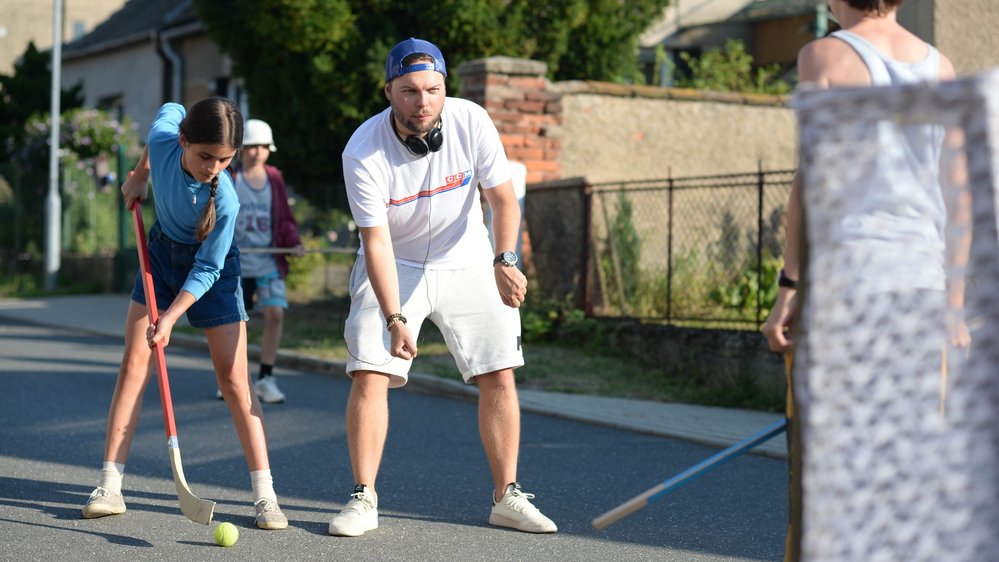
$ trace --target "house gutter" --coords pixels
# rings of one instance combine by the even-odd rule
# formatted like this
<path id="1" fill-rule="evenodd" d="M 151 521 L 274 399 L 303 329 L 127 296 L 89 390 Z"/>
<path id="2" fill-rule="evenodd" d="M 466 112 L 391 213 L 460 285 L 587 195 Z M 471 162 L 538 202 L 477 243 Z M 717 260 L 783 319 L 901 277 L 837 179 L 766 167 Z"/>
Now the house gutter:
<path id="1" fill-rule="evenodd" d="M 174 39 L 203 30 L 201 22 L 194 22 L 186 25 L 164 31 L 155 31 L 154 36 L 158 54 L 163 58 L 166 68 L 164 72 L 166 78 L 163 92 L 164 102 L 172 101 L 183 104 L 183 75 L 184 68 L 183 59 L 174 48 L 172 43 Z"/>

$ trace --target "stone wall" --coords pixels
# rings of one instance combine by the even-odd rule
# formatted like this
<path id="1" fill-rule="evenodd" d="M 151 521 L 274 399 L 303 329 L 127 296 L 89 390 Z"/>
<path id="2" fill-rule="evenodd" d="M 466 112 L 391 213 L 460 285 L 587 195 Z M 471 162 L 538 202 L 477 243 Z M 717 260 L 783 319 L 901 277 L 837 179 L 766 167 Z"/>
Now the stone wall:
<path id="1" fill-rule="evenodd" d="M 546 64 L 501 56 L 468 62 L 457 68 L 461 81 L 460 95 L 487 108 L 499 129 L 509 158 L 527 164 L 529 184 L 572 177 L 585 177 L 589 182 L 652 179 L 690 175 L 754 172 L 761 163 L 765 169 L 791 168 L 795 165 L 796 121 L 785 97 L 724 93 L 583 81 L 551 82 L 545 78 Z"/>
<path id="2" fill-rule="evenodd" d="M 745 388 L 747 379 L 760 393 L 770 396 L 781 396 L 785 390 L 784 362 L 780 355 L 769 351 L 762 334 L 756 332 L 715 329 L 694 329 L 641 323 L 633 320 L 606 321 L 609 342 L 631 356 L 642 357 L 647 361 L 679 375 L 692 385 L 716 388 Z"/>
<path id="3" fill-rule="evenodd" d="M 934 37 L 932 42 L 951 59 L 959 75 L 973 74 L 999 65 L 999 0 L 934 0 Z"/>
<path id="4" fill-rule="evenodd" d="M 761 160 L 764 169 L 781 169 L 794 167 L 796 139 L 794 114 L 782 98 L 591 82 L 565 82 L 554 85 L 562 95 L 562 148 L 559 162 L 563 177 L 581 176 L 594 183 L 611 181 L 656 179 L 685 176 L 751 172 L 756 170 Z"/>

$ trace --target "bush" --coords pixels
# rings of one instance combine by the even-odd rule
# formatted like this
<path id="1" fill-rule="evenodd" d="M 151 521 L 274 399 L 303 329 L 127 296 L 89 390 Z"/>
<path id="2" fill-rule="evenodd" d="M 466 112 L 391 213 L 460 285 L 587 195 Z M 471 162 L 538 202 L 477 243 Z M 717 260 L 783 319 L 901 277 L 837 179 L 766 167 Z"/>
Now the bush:
<path id="1" fill-rule="evenodd" d="M 746 52 L 744 44 L 740 40 L 729 39 L 723 49 L 714 48 L 706 50 L 699 58 L 686 53 L 681 53 L 680 57 L 690 70 L 690 77 L 682 77 L 676 81 L 676 86 L 706 90 L 735 92 L 745 92 L 778 95 L 785 95 L 791 91 L 791 85 L 780 78 L 781 69 L 779 65 L 755 67 L 752 56 Z"/>
<path id="2" fill-rule="evenodd" d="M 107 112 L 94 109 L 72 109 L 63 113 L 60 128 L 60 147 L 63 151 L 60 161 L 61 194 L 63 198 L 62 235 L 62 250 L 73 253 L 94 254 L 116 249 L 118 244 L 118 177 L 112 170 L 117 169 L 118 150 L 126 150 L 125 159 L 134 159 L 138 152 L 138 137 L 135 125 L 130 119 L 119 121 Z M 44 217 L 44 200 L 48 191 L 48 170 L 50 122 L 48 114 L 39 114 L 28 118 L 13 159 L 0 169 L 14 189 L 13 196 L 0 207 L 0 217 Z M 12 228 L 0 229 L 0 244 L 23 253 L 34 244 L 42 245 L 44 220 L 11 220 Z"/>
<path id="3" fill-rule="evenodd" d="M 525 343 L 550 342 L 561 341 L 576 346 L 604 346 L 603 325 L 597 320 L 586 316 L 585 312 L 573 307 L 573 298 L 570 294 L 562 302 L 552 299 L 546 299 L 535 302 L 529 294 L 528 301 L 521 313 L 522 335 Z"/>

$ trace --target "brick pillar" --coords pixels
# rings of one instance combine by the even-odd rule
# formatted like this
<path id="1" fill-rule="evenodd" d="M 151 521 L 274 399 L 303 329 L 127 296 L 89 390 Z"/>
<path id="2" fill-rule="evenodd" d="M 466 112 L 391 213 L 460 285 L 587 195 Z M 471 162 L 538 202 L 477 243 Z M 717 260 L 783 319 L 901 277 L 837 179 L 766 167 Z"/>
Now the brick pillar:
<path id="1" fill-rule="evenodd" d="M 561 118 L 561 95 L 553 91 L 545 75 L 548 66 L 543 62 L 499 56 L 464 62 L 457 69 L 461 84 L 460 96 L 480 104 L 488 111 L 498 129 L 509 159 L 523 163 L 527 168 L 527 184 L 560 178 L 559 152 L 561 146 L 558 135 Z"/>

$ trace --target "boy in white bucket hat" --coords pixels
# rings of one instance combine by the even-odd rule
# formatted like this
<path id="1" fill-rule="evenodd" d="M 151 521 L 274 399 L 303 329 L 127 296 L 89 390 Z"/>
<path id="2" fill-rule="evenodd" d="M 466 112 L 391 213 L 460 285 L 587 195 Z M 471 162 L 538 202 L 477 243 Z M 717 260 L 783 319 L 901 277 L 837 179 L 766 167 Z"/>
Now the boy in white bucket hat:
<path id="1" fill-rule="evenodd" d="M 260 367 L 254 390 L 262 402 L 270 404 L 285 402 L 285 396 L 278 386 L 273 373 L 283 329 L 284 313 L 288 306 L 285 281 L 289 268 L 286 255 L 302 255 L 303 251 L 297 224 L 291 211 L 283 175 L 279 169 L 266 163 L 269 155 L 277 150 L 270 125 L 260 119 L 249 119 L 244 126 L 243 146 L 239 166 L 233 173 L 240 205 L 233 242 L 240 248 L 243 290 L 246 310 L 251 311 L 256 303 L 262 308 L 264 325 L 260 348 Z M 288 252 L 253 252 L 253 249 L 286 250 Z"/>

